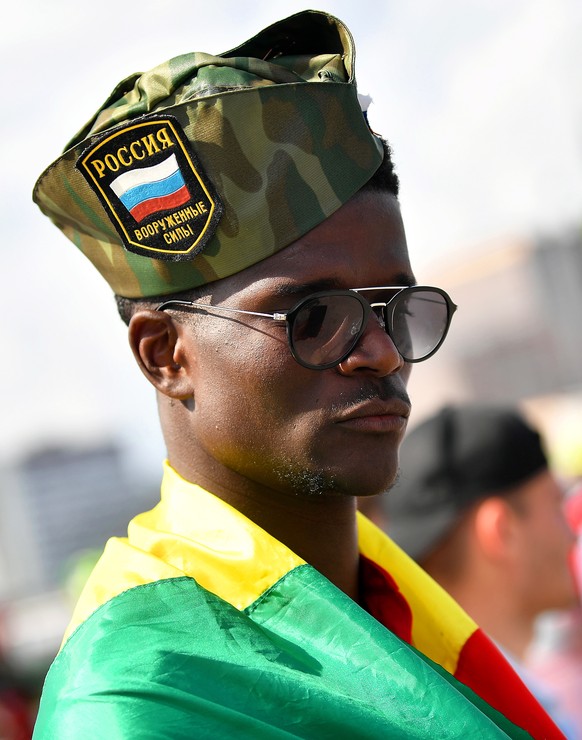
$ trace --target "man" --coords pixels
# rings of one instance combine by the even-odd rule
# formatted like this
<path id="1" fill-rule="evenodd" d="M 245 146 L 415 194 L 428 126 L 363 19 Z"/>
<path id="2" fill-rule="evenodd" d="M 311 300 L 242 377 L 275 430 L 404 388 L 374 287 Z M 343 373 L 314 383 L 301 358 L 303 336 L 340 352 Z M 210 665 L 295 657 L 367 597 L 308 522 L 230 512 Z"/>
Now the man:
<path id="1" fill-rule="evenodd" d="M 168 455 L 159 506 L 131 521 L 127 539 L 111 539 L 85 589 L 60 652 L 48 675 L 36 730 L 36 738 L 247 737 L 496 737 L 559 736 L 552 723 L 475 625 L 430 582 L 415 596 L 417 571 L 389 540 L 356 513 L 355 496 L 376 494 L 394 481 L 409 408 L 405 387 L 411 363 L 431 356 L 445 338 L 455 306 L 441 289 L 414 287 L 389 149 L 369 128 L 355 88 L 353 42 L 346 26 L 322 12 L 305 11 L 270 27 L 236 49 L 219 56 L 188 54 L 121 83 L 100 111 L 39 180 L 34 197 L 41 208 L 94 263 L 115 291 L 137 363 L 156 390 Z M 479 671 L 483 654 L 508 683 L 502 692 Z M 442 608 L 433 616 L 435 592 Z"/>
<path id="2" fill-rule="evenodd" d="M 401 478 L 385 501 L 388 531 L 395 541 L 435 579 L 501 647 L 525 680 L 554 715 L 566 722 L 550 688 L 527 672 L 523 666 L 533 639 L 536 619 L 544 611 L 573 607 L 578 602 L 576 585 L 570 565 L 575 537 L 566 520 L 561 486 L 549 467 L 540 434 L 513 408 L 467 404 L 446 406 L 416 426 L 405 439 L 401 453 Z"/>

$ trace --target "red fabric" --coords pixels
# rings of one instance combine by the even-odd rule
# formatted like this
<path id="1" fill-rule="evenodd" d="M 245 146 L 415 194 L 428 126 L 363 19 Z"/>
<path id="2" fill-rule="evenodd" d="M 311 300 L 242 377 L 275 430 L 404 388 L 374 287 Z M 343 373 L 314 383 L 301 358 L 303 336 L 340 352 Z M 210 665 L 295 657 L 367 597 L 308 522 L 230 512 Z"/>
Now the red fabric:
<path id="1" fill-rule="evenodd" d="M 361 555 L 360 560 L 360 599 L 365 609 L 377 620 L 408 644 L 412 644 L 412 626 L 413 616 L 410 606 L 400 591 L 395 581 L 385 570 L 375 563 Z"/>
<path id="2" fill-rule="evenodd" d="M 564 506 L 567 519 L 571 527 L 575 533 L 582 533 L 582 483 L 569 495 L 565 502 Z"/>
<path id="3" fill-rule="evenodd" d="M 564 736 L 527 688 L 501 653 L 484 633 L 479 629 L 472 634 L 463 647 L 460 654 L 455 677 L 470 688 L 514 723 L 527 731 L 535 738 L 543 738 L 548 740 L 563 739 Z"/>

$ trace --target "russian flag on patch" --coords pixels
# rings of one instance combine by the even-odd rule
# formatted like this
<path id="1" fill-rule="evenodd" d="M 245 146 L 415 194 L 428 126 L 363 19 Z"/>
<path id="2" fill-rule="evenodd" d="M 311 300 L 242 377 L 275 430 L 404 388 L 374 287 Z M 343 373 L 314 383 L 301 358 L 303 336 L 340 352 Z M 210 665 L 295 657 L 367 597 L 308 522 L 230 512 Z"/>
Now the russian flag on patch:
<path id="1" fill-rule="evenodd" d="M 111 188 L 135 220 L 139 223 L 149 216 L 156 212 L 178 207 L 190 201 L 190 194 L 174 153 L 165 160 L 155 165 L 137 169 L 121 174 L 110 183 Z"/>

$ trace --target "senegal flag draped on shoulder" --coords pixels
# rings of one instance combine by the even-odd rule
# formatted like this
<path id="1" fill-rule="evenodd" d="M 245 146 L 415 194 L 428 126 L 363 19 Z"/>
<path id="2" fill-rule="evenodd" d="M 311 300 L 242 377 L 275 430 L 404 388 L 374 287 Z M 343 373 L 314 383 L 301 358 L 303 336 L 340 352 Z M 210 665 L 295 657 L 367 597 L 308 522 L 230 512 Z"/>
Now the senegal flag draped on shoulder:
<path id="1" fill-rule="evenodd" d="M 449 597 L 377 528 L 360 515 L 361 588 L 365 609 L 355 603 L 309 565 L 222 500 L 183 480 L 166 464 L 160 505 L 131 521 L 127 539 L 111 538 L 81 597 L 62 648 L 47 676 L 34 736 L 35 740 L 78 740 L 230 738 L 407 738 L 559 738 L 563 737 L 490 641 Z"/>

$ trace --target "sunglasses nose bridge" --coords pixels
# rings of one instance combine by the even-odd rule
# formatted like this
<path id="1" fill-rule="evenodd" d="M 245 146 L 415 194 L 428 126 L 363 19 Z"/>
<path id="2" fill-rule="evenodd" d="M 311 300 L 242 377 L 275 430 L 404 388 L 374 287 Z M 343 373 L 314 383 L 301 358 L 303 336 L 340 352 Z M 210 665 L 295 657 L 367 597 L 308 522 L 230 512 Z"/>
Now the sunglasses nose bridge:
<path id="1" fill-rule="evenodd" d="M 372 311 L 381 327 L 385 330 L 387 330 L 387 310 L 387 302 L 374 302 L 370 304 Z"/>

